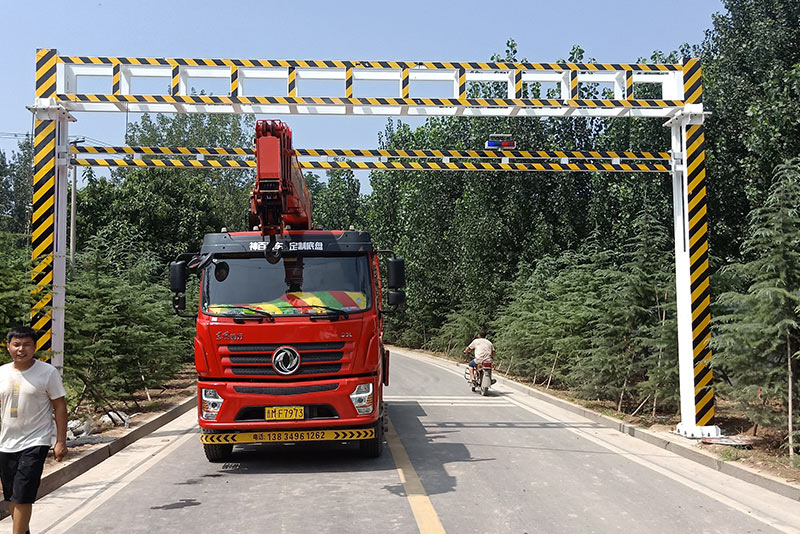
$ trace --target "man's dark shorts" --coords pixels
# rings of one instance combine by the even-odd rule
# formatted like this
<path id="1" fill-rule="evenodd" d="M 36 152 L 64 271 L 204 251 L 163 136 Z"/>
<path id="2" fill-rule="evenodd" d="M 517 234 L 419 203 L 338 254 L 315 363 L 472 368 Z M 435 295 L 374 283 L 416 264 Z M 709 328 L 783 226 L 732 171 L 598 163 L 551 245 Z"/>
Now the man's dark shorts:
<path id="1" fill-rule="evenodd" d="M 49 446 L 37 446 L 13 453 L 6 453 L 0 452 L 0 477 L 2 481 L 4 499 L 15 504 L 31 504 L 35 501 L 41 479 L 44 464 L 49 450 Z"/>

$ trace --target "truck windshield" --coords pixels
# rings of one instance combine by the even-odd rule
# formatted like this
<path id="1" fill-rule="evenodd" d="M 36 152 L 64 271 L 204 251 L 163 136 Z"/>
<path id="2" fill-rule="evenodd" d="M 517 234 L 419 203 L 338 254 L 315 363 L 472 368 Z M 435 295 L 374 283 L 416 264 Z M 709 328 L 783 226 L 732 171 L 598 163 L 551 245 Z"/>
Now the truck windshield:
<path id="1" fill-rule="evenodd" d="M 206 314 L 227 316 L 256 315 L 266 313 L 274 316 L 285 315 L 313 315 L 363 311 L 371 307 L 372 298 L 370 278 L 370 265 L 367 256 L 312 257 L 294 256 L 283 256 L 276 264 L 270 264 L 263 257 L 251 258 L 215 258 L 204 270 L 203 280 L 202 309 Z"/>

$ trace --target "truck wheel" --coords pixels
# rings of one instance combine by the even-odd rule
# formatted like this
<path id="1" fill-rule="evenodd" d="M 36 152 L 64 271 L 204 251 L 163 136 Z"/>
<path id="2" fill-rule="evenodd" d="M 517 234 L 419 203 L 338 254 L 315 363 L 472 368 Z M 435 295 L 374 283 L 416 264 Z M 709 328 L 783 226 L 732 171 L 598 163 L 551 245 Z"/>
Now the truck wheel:
<path id="1" fill-rule="evenodd" d="M 205 455 L 208 461 L 216 463 L 225 461 L 229 459 L 232 453 L 233 448 L 233 444 L 203 444 Z"/>
<path id="2" fill-rule="evenodd" d="M 359 443 L 360 451 L 363 456 L 369 458 L 376 458 L 381 456 L 383 450 L 384 432 L 383 425 L 384 427 L 384 417 L 380 418 L 373 428 L 375 429 L 375 437 L 368 440 L 361 440 Z"/>

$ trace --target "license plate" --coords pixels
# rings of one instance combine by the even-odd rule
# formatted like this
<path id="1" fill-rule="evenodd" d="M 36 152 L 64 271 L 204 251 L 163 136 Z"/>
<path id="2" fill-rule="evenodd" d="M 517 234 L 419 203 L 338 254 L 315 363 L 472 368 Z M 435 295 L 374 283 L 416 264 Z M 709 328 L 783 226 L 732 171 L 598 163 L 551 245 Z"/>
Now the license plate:
<path id="1" fill-rule="evenodd" d="M 300 420 L 304 419 L 304 406 L 274 406 L 272 407 L 266 407 L 265 412 L 265 420 L 269 421 L 282 420 Z"/>

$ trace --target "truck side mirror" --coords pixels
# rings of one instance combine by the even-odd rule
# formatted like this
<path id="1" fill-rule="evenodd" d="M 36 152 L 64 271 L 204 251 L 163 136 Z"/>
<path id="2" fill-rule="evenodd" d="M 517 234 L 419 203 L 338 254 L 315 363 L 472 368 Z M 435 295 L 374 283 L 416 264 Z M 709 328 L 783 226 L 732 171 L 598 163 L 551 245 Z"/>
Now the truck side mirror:
<path id="1" fill-rule="evenodd" d="M 404 258 L 391 258 L 387 260 L 387 284 L 390 289 L 400 289 L 405 287 L 405 275 Z"/>
<path id="2" fill-rule="evenodd" d="M 186 262 L 182 260 L 178 261 L 174 261 L 169 263 L 170 271 L 170 288 L 173 293 L 184 293 L 186 290 L 187 273 L 186 268 Z"/>
<path id="3" fill-rule="evenodd" d="M 406 302 L 406 296 L 405 292 L 401 290 L 395 291 L 389 291 L 387 295 L 387 301 L 389 306 L 396 307 L 401 305 Z"/>

